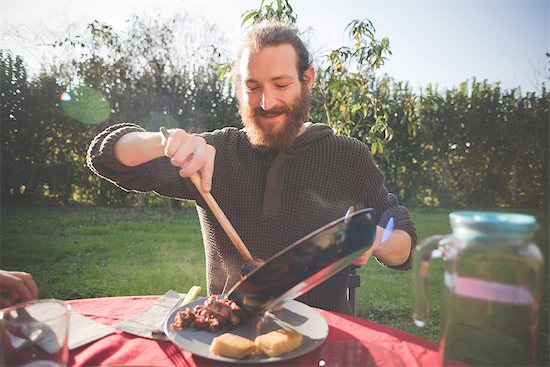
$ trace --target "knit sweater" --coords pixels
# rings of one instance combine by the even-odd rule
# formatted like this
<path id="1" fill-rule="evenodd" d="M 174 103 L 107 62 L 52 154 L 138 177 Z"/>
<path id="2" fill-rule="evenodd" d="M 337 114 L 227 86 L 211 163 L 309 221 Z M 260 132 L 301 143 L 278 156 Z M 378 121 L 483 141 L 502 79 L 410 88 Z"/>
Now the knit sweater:
<path id="1" fill-rule="evenodd" d="M 394 217 L 394 228 L 408 232 L 416 244 L 415 228 L 407 209 L 399 204 L 397 198 L 386 190 L 383 175 L 374 162 L 367 146 L 353 138 L 335 135 L 330 127 L 324 124 L 313 124 L 286 150 L 278 152 L 270 149 L 254 147 L 243 130 L 231 128 L 200 134 L 208 143 L 216 148 L 215 162 L 211 193 L 254 257 L 266 260 L 311 232 L 343 216 L 351 205 L 357 209 L 368 207 L 374 208 L 379 226 L 385 227 L 390 218 Z M 203 237 L 206 262 L 207 294 L 224 294 L 239 280 L 243 260 L 190 180 L 179 176 L 177 168 L 171 165 L 168 158 L 161 157 L 136 167 L 125 167 L 113 157 L 113 144 L 125 133 L 144 130 L 137 125 L 125 123 L 111 126 L 96 136 L 89 147 L 87 161 L 91 170 L 126 190 L 142 192 L 153 191 L 165 197 L 195 200 Z M 349 314 L 351 309 L 346 297 L 348 269 L 336 274 L 301 297 L 300 300 L 314 307 Z M 395 269 L 408 269 L 411 264 L 411 255 L 407 261 Z"/>

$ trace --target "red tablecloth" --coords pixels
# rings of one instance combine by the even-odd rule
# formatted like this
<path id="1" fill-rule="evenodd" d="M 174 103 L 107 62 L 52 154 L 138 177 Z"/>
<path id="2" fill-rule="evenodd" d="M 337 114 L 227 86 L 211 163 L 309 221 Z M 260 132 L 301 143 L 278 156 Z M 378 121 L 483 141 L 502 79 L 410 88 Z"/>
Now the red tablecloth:
<path id="1" fill-rule="evenodd" d="M 366 347 L 376 366 L 433 366 L 438 364 L 437 346 L 433 343 L 411 334 L 365 320 L 322 310 L 317 310 L 326 320 L 329 326 L 329 333 L 324 345 L 300 357 L 285 361 L 280 365 L 289 366 L 319 366 L 320 354 L 325 344 L 343 340 L 356 340 Z M 152 366 L 206 366 L 229 365 L 195 356 L 168 341 L 158 341 L 137 337 L 117 330 L 116 333 L 77 349 L 70 351 L 69 366 L 102 366 L 111 365 Z M 94 320 L 107 325 L 114 326 L 140 312 L 156 300 L 157 296 L 141 296 L 139 297 L 119 297 L 86 299 L 69 301 L 74 310 Z M 268 366 L 274 366 L 271 362 Z"/>

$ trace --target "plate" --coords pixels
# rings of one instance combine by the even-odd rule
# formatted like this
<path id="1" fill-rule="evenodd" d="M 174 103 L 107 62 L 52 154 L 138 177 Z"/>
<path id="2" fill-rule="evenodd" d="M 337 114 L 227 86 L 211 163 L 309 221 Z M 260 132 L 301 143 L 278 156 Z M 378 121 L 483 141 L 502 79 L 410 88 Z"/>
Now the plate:
<path id="1" fill-rule="evenodd" d="M 252 340 L 257 336 L 281 328 L 275 321 L 270 318 L 251 317 L 238 328 L 231 330 L 220 330 L 214 333 L 201 330 L 197 330 L 191 327 L 180 330 L 171 329 L 170 326 L 174 321 L 177 311 L 195 306 L 204 303 L 204 298 L 188 304 L 171 312 L 164 322 L 164 331 L 168 338 L 176 345 L 196 355 L 217 361 L 244 364 L 255 364 L 282 361 L 298 357 L 315 349 L 321 345 L 328 335 L 328 326 L 324 318 L 310 307 L 300 302 L 293 300 L 285 302 L 281 311 L 273 313 L 278 319 L 289 325 L 296 331 L 303 335 L 301 347 L 293 351 L 277 357 L 269 357 L 261 354 L 248 356 L 247 358 L 239 359 L 225 357 L 213 354 L 209 350 L 210 344 L 215 337 L 227 332 L 245 337 Z"/>

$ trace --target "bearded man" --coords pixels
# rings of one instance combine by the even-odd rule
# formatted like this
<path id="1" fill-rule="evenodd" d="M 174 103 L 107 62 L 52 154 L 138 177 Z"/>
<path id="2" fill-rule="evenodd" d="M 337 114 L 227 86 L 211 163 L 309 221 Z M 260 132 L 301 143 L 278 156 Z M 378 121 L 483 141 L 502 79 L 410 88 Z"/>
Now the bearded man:
<path id="1" fill-rule="evenodd" d="M 267 259 L 311 232 L 343 216 L 349 207 L 375 209 L 379 225 L 374 245 L 356 262 L 363 265 L 373 252 L 380 262 L 397 269 L 410 268 L 411 252 L 416 240 L 415 229 L 407 209 L 399 204 L 397 198 L 385 188 L 383 175 L 376 166 L 366 145 L 353 138 L 336 135 L 327 124 L 306 122 L 315 74 L 310 54 L 293 28 L 277 23 L 253 27 L 245 36 L 234 68 L 240 114 L 244 128 L 240 130 L 232 127 L 200 134 L 189 134 L 180 129 L 172 129 L 167 139 L 159 132 L 146 132 L 137 125 L 128 123 L 114 125 L 101 132 L 92 142 L 88 151 L 88 165 L 93 171 L 126 190 L 153 191 L 166 197 L 195 200 L 204 241 L 208 294 L 226 294 L 239 279 L 243 260 L 189 178 L 195 174 L 199 174 L 204 192 L 211 192 L 255 258 Z M 350 315 L 351 309 L 346 297 L 348 270 L 335 275 L 302 296 L 300 300 L 312 306 Z M 386 242 L 380 245 L 383 230 L 390 218 L 394 218 L 394 230 Z"/>

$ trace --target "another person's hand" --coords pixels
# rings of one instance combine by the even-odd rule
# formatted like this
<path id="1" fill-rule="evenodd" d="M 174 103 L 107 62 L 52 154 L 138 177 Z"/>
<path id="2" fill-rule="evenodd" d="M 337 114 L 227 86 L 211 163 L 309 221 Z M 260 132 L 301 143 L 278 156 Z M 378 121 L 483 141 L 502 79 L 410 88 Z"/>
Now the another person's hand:
<path id="1" fill-rule="evenodd" d="M 181 129 L 172 129 L 168 131 L 170 134 L 168 139 L 163 138 L 164 151 L 166 156 L 170 158 L 172 165 L 181 168 L 179 174 L 183 177 L 190 177 L 196 173 L 198 174 L 201 180 L 202 191 L 209 192 L 211 187 L 215 156 L 216 152 L 214 147 L 207 144 L 204 138 L 187 133 Z"/>
<path id="2" fill-rule="evenodd" d="M 14 301 L 18 300 L 27 301 L 38 299 L 38 288 L 33 278 L 30 274 L 24 272 L 0 270 L 0 303 L 2 308 L 10 306 Z"/>

